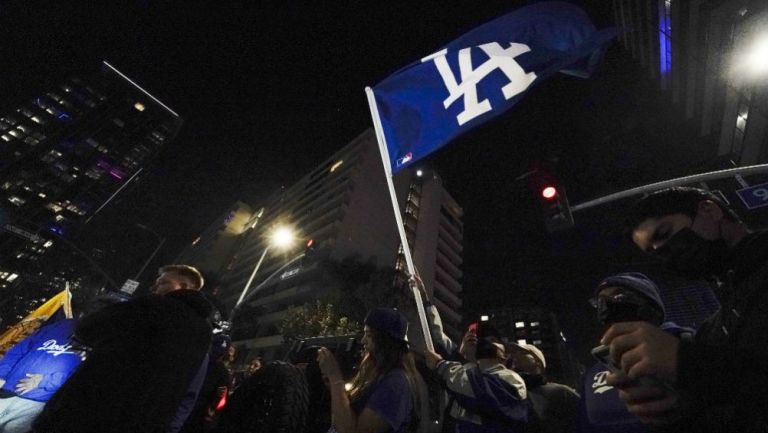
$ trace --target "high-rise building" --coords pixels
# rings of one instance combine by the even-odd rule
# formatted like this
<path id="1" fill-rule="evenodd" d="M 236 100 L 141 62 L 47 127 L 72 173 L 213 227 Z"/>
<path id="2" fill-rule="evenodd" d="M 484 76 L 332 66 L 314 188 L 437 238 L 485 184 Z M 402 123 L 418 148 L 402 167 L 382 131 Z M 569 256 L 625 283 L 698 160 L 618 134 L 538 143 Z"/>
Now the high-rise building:
<path id="1" fill-rule="evenodd" d="M 178 258 L 194 265 L 205 262 L 226 263 L 222 271 L 220 296 L 227 307 L 232 308 L 247 285 L 248 293 L 234 324 L 236 337 L 247 340 L 243 344 L 255 351 L 266 352 L 282 343 L 279 326 L 291 307 L 314 301 L 338 283 L 322 265 L 330 261 L 352 260 L 386 269 L 405 269 L 403 258 L 398 253 L 400 243 L 375 136 L 371 130 L 367 130 L 290 187 L 282 190 L 253 208 L 260 209 L 234 231 L 241 233 L 227 256 L 216 259 L 204 258 L 196 252 L 202 248 L 204 235 L 198 245 L 190 245 Z M 462 210 L 443 187 L 437 174 L 427 169 L 406 169 L 396 175 L 394 180 L 415 264 L 453 336 L 457 337 L 460 323 L 461 291 Z M 270 245 L 269 235 L 277 226 L 289 226 L 297 235 L 299 244 L 287 252 Z M 218 221 L 205 232 L 210 234 L 224 226 Z M 414 336 L 418 336 L 419 326 L 411 326 Z M 307 255 L 299 260 L 295 259 L 306 251 Z M 311 249 L 304 248 L 311 240 Z M 260 261 L 257 274 L 253 271 Z"/>
<path id="2" fill-rule="evenodd" d="M 716 144 L 717 155 L 733 160 L 737 165 L 753 165 L 768 160 L 768 89 L 764 84 L 768 76 L 768 34 L 763 26 L 768 16 L 768 3 L 760 0 L 689 1 L 677 0 L 613 0 L 616 24 L 626 31 L 621 34 L 621 41 L 634 59 L 640 62 L 689 121 L 695 122 L 700 135 L 711 137 Z"/>
<path id="3" fill-rule="evenodd" d="M 44 286 L 59 285 L 61 279 L 77 279 L 77 272 L 68 274 L 55 264 L 67 262 L 72 253 L 94 266 L 93 258 L 81 250 L 73 240 L 93 215 L 120 193 L 136 176 L 149 159 L 176 136 L 182 124 L 180 116 L 105 60 L 100 71 L 71 78 L 41 91 L 16 108 L 0 114 L 0 285 L 21 290 L 28 286 L 30 294 Z"/>
<path id="4" fill-rule="evenodd" d="M 191 263 L 207 277 L 223 275 L 232 261 L 236 259 L 238 250 L 245 238 L 241 236 L 248 228 L 248 223 L 254 217 L 258 218 L 259 212 L 254 213 L 251 207 L 241 202 L 237 202 L 195 239 L 190 246 L 186 248 L 175 258 L 174 263 L 187 264 Z"/>

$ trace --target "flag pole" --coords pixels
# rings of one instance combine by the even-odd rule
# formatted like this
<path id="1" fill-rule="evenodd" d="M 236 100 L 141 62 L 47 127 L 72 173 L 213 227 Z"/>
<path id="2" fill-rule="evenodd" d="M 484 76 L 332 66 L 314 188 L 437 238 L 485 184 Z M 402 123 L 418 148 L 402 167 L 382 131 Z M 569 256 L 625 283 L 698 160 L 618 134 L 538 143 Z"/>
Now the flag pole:
<path id="1" fill-rule="evenodd" d="M 365 90 L 367 96 L 375 131 L 376 137 L 383 163 L 385 175 L 391 198 L 397 226 L 406 262 L 409 275 L 409 285 L 412 291 L 417 309 L 422 331 L 427 349 L 434 352 L 434 347 L 430 332 L 422 299 L 421 294 L 414 282 L 414 277 L 416 273 L 401 214 L 394 186 L 389 154 L 373 91 L 370 87 L 366 87 Z"/>

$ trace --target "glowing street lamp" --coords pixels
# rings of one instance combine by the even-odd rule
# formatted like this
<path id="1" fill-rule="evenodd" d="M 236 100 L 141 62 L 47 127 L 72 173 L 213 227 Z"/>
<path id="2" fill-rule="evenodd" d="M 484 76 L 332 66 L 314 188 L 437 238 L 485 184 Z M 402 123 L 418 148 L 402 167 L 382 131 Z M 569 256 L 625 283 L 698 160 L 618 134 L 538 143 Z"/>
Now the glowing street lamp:
<path id="1" fill-rule="evenodd" d="M 762 75 L 768 73 L 768 34 L 763 34 L 756 40 L 746 56 L 746 64 L 750 72 L 755 75 Z"/>
<path id="2" fill-rule="evenodd" d="M 256 264 L 247 282 L 242 291 L 240 296 L 232 310 L 230 320 L 231 321 L 234 316 L 235 312 L 244 299 L 270 247 L 275 247 L 281 249 L 287 249 L 292 245 L 295 239 L 295 234 L 289 227 L 283 226 L 279 226 L 272 230 L 272 231 L 268 236 L 268 242 L 260 258 Z"/>

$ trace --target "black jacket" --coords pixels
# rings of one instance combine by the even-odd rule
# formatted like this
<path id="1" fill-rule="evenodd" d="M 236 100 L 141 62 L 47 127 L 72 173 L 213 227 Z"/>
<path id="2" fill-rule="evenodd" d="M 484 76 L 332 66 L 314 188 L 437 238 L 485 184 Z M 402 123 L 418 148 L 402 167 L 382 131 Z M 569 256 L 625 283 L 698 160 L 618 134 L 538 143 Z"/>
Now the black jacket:
<path id="1" fill-rule="evenodd" d="M 210 346 L 211 328 L 207 319 L 211 306 L 197 291 L 179 290 L 162 296 L 150 295 L 107 307 L 83 318 L 75 332 L 75 337 L 90 349 L 88 357 L 64 385 L 51 399 L 33 425 L 34 431 L 64 433 L 76 432 L 155 433 L 165 432 Z"/>
<path id="2" fill-rule="evenodd" d="M 691 400 L 683 421 L 692 431 L 727 432 L 768 432 L 768 342 L 768 231 L 748 235 L 730 252 L 724 269 L 718 277 L 723 283 L 717 293 L 722 308 L 700 328 L 693 343 L 681 342 L 678 361 L 678 385 L 683 394 Z"/>

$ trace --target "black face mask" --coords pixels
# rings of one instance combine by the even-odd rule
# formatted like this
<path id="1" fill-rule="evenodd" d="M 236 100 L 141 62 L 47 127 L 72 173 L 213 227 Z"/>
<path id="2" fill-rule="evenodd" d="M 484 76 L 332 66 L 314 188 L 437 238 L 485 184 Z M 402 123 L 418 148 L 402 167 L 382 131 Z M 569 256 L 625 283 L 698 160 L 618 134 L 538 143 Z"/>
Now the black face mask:
<path id="1" fill-rule="evenodd" d="M 643 320 L 640 313 L 641 307 L 640 305 L 634 303 L 613 301 L 601 298 L 598 298 L 597 303 L 597 311 L 598 321 L 602 326 L 606 326 L 620 322 L 639 321 Z"/>
<path id="2" fill-rule="evenodd" d="M 669 268 L 690 277 L 702 277 L 716 274 L 725 267 L 725 258 L 728 251 L 728 247 L 724 239 L 710 240 L 704 239 L 689 228 L 683 228 L 676 233 L 661 247 L 655 250 L 654 254 L 663 259 Z"/>

